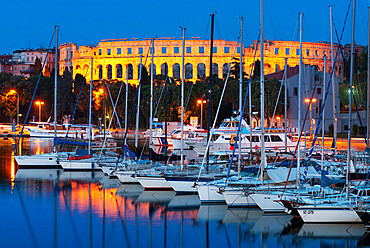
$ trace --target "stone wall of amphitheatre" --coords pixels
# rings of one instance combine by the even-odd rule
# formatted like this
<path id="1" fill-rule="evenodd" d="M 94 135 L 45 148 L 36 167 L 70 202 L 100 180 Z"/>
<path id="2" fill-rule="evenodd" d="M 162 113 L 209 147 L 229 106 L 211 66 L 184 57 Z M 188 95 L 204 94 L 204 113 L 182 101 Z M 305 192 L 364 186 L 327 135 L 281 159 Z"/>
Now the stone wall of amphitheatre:
<path id="1" fill-rule="evenodd" d="M 151 40 L 134 41 L 122 40 L 107 40 L 99 43 L 98 46 L 80 46 L 79 49 L 75 43 L 62 44 L 60 47 L 60 61 L 59 66 L 61 75 L 66 70 L 73 71 L 73 77 L 78 73 L 86 77 L 89 82 L 90 78 L 90 73 L 91 56 L 93 59 L 93 80 L 109 79 L 108 74 L 109 67 L 111 67 L 111 80 L 126 80 L 126 76 L 128 65 L 131 64 L 133 69 L 132 78 L 129 83 L 134 84 L 138 84 L 138 70 L 140 63 L 140 59 L 142 56 L 142 63 L 150 73 L 151 57 L 150 50 L 151 44 Z M 285 58 L 288 58 L 288 65 L 293 67 L 299 64 L 299 42 L 291 41 L 273 41 L 265 41 L 265 75 L 283 69 L 285 64 Z M 180 68 L 180 77 L 182 74 L 182 40 L 165 39 L 167 40 L 154 40 L 154 63 L 156 70 L 155 74 L 161 74 L 161 66 L 167 62 L 169 76 L 174 78 L 174 73 L 173 68 L 176 63 Z M 203 63 L 206 69 L 205 72 L 207 77 L 209 74 L 209 64 L 210 40 L 185 40 L 185 64 L 191 64 L 193 69 L 192 73 L 188 71 L 187 75 L 189 80 L 194 80 L 198 79 L 198 65 Z M 331 71 L 330 43 L 321 42 L 319 43 L 305 42 L 302 44 L 303 50 L 303 63 L 318 66 L 319 70 L 322 70 L 324 66 L 324 53 L 327 57 L 327 70 Z M 235 41 L 214 40 L 214 46 L 218 50 L 214 52 L 213 61 L 218 67 L 217 72 L 219 77 L 222 78 L 227 64 L 231 62 L 235 51 L 235 57 L 241 56 L 235 48 L 240 45 Z M 249 74 L 252 67 L 255 51 L 256 41 L 243 49 L 243 60 L 245 73 Z M 335 67 L 337 76 L 343 72 L 343 64 L 338 62 Z M 122 77 L 117 76 L 117 66 L 122 65 Z M 260 59 L 259 45 L 256 55 L 256 59 Z M 99 76 L 99 67 L 101 67 L 101 79 Z"/>

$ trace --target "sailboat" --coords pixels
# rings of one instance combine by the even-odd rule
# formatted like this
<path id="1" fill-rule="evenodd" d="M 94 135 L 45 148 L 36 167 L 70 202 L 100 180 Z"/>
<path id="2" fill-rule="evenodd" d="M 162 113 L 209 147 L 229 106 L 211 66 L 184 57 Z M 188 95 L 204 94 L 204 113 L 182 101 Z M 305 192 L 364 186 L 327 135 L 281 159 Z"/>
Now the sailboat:
<path id="1" fill-rule="evenodd" d="M 33 168 L 31 169 L 42 168 L 44 169 L 49 168 L 62 168 L 59 162 L 61 158 L 67 157 L 70 153 L 64 152 L 66 153 L 57 153 L 55 147 L 52 153 L 33 155 L 13 156 L 21 169 L 26 169 Z M 54 93 L 54 138 L 58 137 L 57 136 L 57 118 L 56 114 L 57 110 L 56 111 L 57 105 L 57 89 L 58 55 L 58 30 L 59 26 L 56 25 L 55 28 L 56 39 L 55 54 L 55 70 Z"/>

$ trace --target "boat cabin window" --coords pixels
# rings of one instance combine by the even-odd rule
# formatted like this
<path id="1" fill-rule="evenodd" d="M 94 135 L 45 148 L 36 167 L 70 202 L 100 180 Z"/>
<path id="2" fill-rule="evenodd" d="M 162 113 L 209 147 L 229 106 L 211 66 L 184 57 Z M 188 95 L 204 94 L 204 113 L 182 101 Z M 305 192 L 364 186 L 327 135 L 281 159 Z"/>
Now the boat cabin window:
<path id="1" fill-rule="evenodd" d="M 270 142 L 270 140 L 269 136 L 264 136 L 264 141 L 266 142 Z"/>
<path id="2" fill-rule="evenodd" d="M 260 141 L 259 136 L 252 136 L 252 142 L 259 142 Z"/>
<path id="3" fill-rule="evenodd" d="M 282 138 L 281 140 L 280 136 L 276 135 L 271 135 L 270 137 L 272 142 L 282 142 Z"/>
<path id="4" fill-rule="evenodd" d="M 211 141 L 213 141 L 218 140 L 216 139 L 220 136 L 218 135 L 212 135 Z"/>
<path id="5" fill-rule="evenodd" d="M 230 142 L 231 138 L 229 137 L 224 137 L 225 140 L 229 140 Z"/>

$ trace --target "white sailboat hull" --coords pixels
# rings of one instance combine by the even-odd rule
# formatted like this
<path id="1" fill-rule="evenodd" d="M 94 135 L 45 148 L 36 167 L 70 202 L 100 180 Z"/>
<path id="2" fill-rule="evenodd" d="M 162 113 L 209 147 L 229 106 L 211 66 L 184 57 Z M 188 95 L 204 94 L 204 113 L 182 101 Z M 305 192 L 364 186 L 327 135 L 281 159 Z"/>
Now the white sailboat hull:
<path id="1" fill-rule="evenodd" d="M 198 194 L 200 199 L 202 203 L 225 203 L 225 200 L 223 195 L 221 191 L 220 193 L 219 187 L 212 185 L 202 185 L 198 186 Z"/>
<path id="2" fill-rule="evenodd" d="M 101 171 L 101 167 L 98 164 L 91 160 L 67 160 L 65 161 L 60 161 L 60 163 L 62 167 L 65 171 L 92 171 L 97 170 Z"/>
<path id="3" fill-rule="evenodd" d="M 250 198 L 257 204 L 259 208 L 265 212 L 285 212 L 285 208 L 280 202 L 279 204 L 280 197 L 281 196 L 277 194 L 263 193 L 255 193 L 250 195 Z"/>
<path id="4" fill-rule="evenodd" d="M 122 184 L 131 184 L 135 183 L 138 184 L 139 182 L 137 178 L 132 176 L 136 173 L 133 171 L 118 171 L 120 172 L 116 172 L 115 174 L 118 178 Z"/>
<path id="5" fill-rule="evenodd" d="M 339 207 L 341 206 L 333 207 L 328 207 L 308 206 L 304 206 L 297 209 L 301 217 L 305 223 L 362 223 L 361 219 L 360 219 L 355 210 L 345 207 Z"/>
<path id="6" fill-rule="evenodd" d="M 186 180 L 188 181 L 182 180 L 168 180 L 168 182 L 177 194 L 178 193 L 198 193 L 198 187 L 193 184 L 195 184 L 194 181 L 196 180 Z"/>
<path id="7" fill-rule="evenodd" d="M 226 189 L 223 193 L 224 198 L 228 207 L 256 207 L 258 206 L 254 201 L 245 191 L 241 190 L 228 190 Z"/>
<path id="8" fill-rule="evenodd" d="M 49 153 L 51 154 L 30 155 L 22 156 L 14 156 L 15 159 L 21 169 L 34 169 L 61 168 L 60 161 L 59 163 L 58 155 L 54 153 Z"/>
<path id="9" fill-rule="evenodd" d="M 138 176 L 136 177 L 139 182 L 144 188 L 146 190 L 170 190 L 172 191 L 173 189 L 169 183 L 168 183 L 164 177 L 158 176 Z"/>

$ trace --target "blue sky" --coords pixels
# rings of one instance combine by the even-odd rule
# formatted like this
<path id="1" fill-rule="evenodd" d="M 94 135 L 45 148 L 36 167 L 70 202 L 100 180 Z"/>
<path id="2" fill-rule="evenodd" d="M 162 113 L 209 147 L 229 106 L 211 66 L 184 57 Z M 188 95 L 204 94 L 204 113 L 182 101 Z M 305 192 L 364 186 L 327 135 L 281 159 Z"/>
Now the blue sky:
<path id="1" fill-rule="evenodd" d="M 8 53 L 21 48 L 35 48 L 48 45 L 55 23 L 60 26 L 59 43 L 74 42 L 78 45 L 98 44 L 99 40 L 106 39 L 125 38 L 172 37 L 180 38 L 181 34 L 180 26 L 186 27 L 186 36 L 204 39 L 209 39 L 210 33 L 209 28 L 210 14 L 216 11 L 215 39 L 237 40 L 239 34 L 240 16 L 245 17 L 244 32 L 244 43 L 247 45 L 257 38 L 258 34 L 260 9 L 258 0 L 251 1 L 241 0 L 230 1 L 214 0 L 205 1 L 199 0 L 176 1 L 166 0 L 139 0 L 73 1 L 48 1 L 44 0 L 34 1 L 19 0 L 2 2 L 2 22 L 0 22 L 0 54 Z M 294 37 L 299 11 L 304 12 L 304 30 L 303 37 L 304 41 L 330 41 L 329 26 L 329 4 L 333 4 L 334 20 L 339 33 L 342 28 L 349 0 L 264 0 L 264 15 L 265 37 L 269 39 L 284 40 L 298 39 L 297 31 Z M 356 23 L 356 43 L 367 45 L 367 26 L 368 0 L 357 0 Z M 349 18 L 343 40 L 346 44 L 350 42 L 350 35 L 351 19 Z M 352 16 L 352 9 L 348 18 Z"/>

